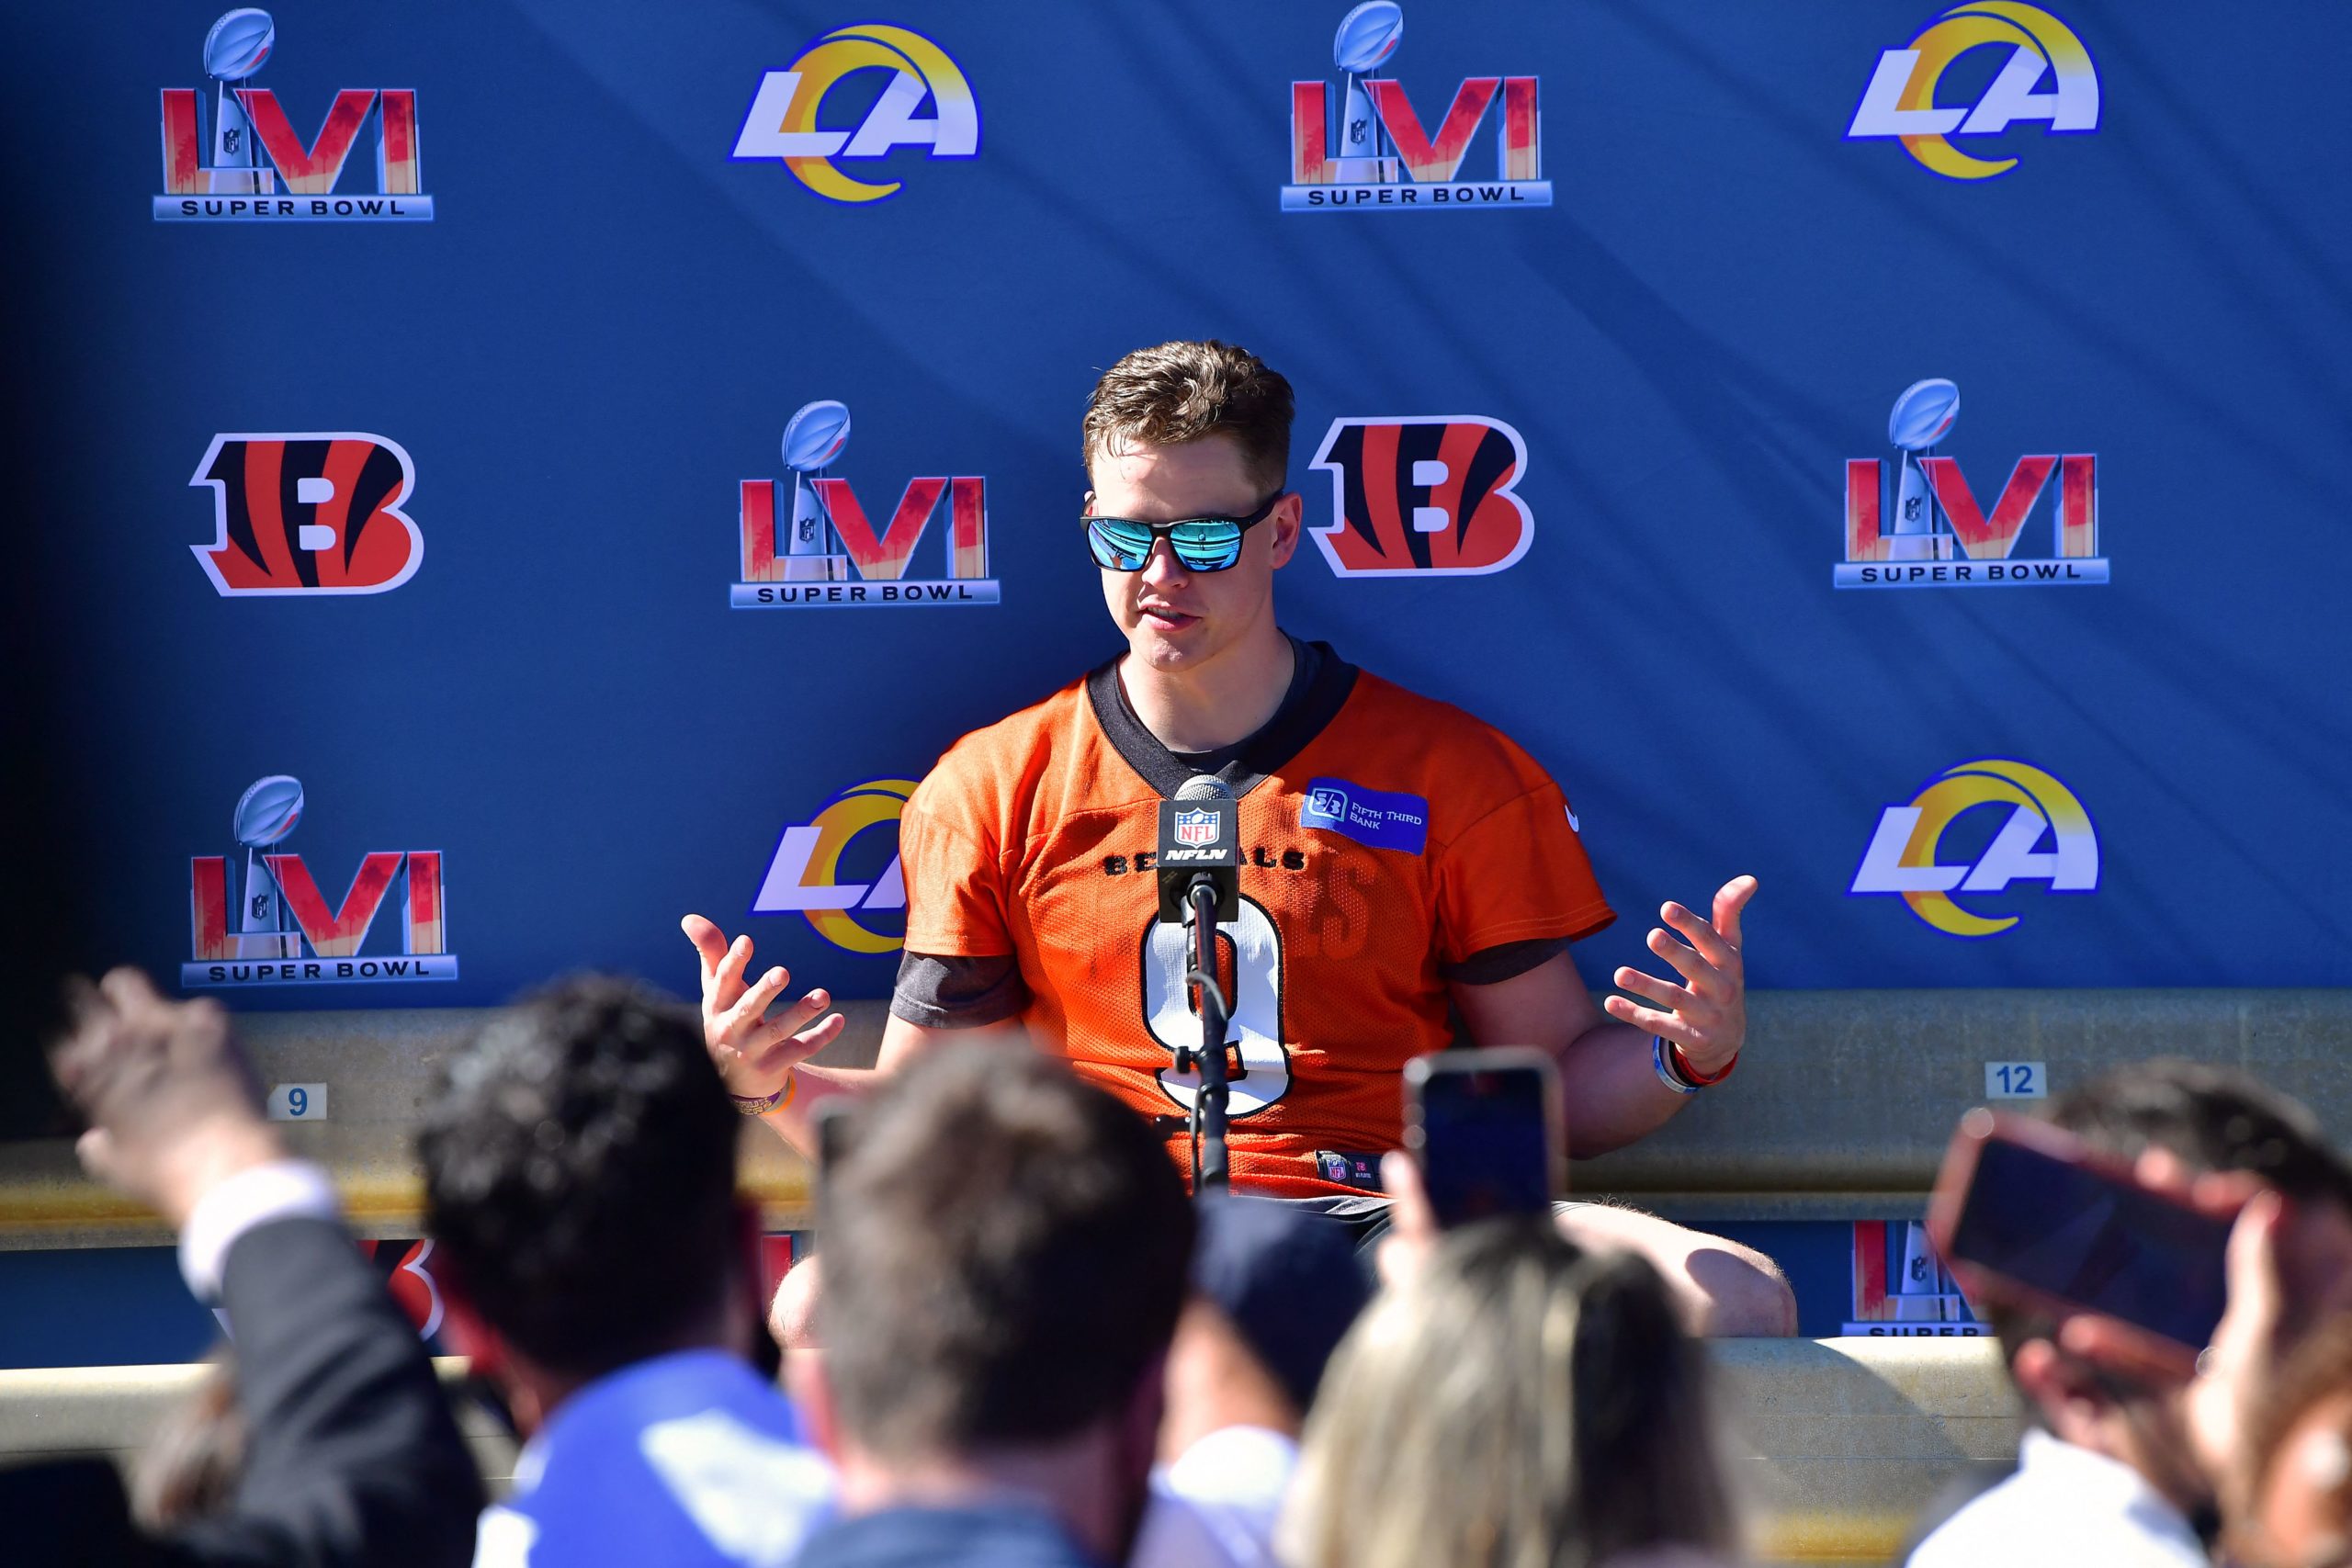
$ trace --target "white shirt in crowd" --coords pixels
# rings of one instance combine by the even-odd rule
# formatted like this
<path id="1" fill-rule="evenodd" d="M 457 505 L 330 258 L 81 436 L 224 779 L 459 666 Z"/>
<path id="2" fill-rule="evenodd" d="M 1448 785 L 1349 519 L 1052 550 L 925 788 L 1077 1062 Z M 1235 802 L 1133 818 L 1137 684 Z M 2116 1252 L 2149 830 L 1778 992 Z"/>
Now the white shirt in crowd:
<path id="1" fill-rule="evenodd" d="M 1128 1568 L 1274 1568 L 1273 1534 L 1300 1456 L 1295 1439 L 1267 1428 L 1237 1425 L 1209 1433 L 1153 1475 L 1153 1494 Z"/>
<path id="2" fill-rule="evenodd" d="M 1970 1502 L 1925 1540 L 1909 1559 L 1908 1568 L 2074 1568 L 2095 1562 L 2104 1568 L 2207 1568 L 2211 1559 L 2186 1517 L 2131 1466 L 2033 1429 L 2022 1438 L 2018 1473 Z"/>

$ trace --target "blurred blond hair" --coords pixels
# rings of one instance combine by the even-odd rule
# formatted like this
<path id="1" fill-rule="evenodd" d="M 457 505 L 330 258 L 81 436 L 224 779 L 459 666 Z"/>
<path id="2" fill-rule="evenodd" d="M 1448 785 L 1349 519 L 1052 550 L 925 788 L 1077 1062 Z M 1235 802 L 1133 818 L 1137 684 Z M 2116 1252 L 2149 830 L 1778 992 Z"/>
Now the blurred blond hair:
<path id="1" fill-rule="evenodd" d="M 1302 1469 L 1280 1535 L 1283 1559 L 1296 1568 L 1583 1568 L 1631 1554 L 1730 1553 L 1736 1541 L 1736 1516 L 1707 1398 L 1703 1353 L 1681 1330 L 1662 1281 L 1646 1262 L 1629 1254 L 1583 1254 L 1546 1221 L 1491 1222 L 1448 1238 L 1420 1274 L 1379 1298 L 1339 1349 L 1306 1429 Z"/>

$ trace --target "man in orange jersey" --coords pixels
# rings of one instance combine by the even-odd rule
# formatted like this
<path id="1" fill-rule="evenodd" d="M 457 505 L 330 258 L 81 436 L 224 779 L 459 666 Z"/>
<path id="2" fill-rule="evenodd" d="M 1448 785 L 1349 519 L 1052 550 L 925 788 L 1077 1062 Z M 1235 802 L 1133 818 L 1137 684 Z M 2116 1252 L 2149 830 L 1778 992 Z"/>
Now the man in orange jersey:
<path id="1" fill-rule="evenodd" d="M 1175 1071 L 1171 1048 L 1201 1038 L 1185 994 L 1182 928 L 1160 923 L 1154 861 L 1159 805 L 1193 774 L 1215 774 L 1239 801 L 1240 917 L 1222 928 L 1232 947 L 1231 1170 L 1236 1190 L 1303 1201 L 1374 1231 L 1385 1214 L 1378 1160 L 1401 1142 L 1401 1066 L 1450 1043 L 1449 1004 L 1478 1044 L 1540 1044 L 1559 1061 L 1570 1150 L 1596 1155 L 1639 1139 L 1732 1069 L 1745 1035 L 1740 914 L 1757 884 L 1741 876 L 1715 894 L 1712 920 L 1668 903 L 1648 944 L 1680 973 L 1675 983 L 1623 967 L 1605 1008 L 1586 990 L 1566 949 L 1615 918 L 1594 880 L 1567 798 L 1542 767 L 1506 737 L 1457 708 L 1402 690 L 1278 627 L 1272 580 L 1300 542 L 1303 501 L 1285 486 L 1293 400 L 1289 383 L 1245 351 L 1215 342 L 1176 342 L 1131 353 L 1100 378 L 1083 424 L 1091 490 L 1080 527 L 1127 651 L 1047 699 L 955 744 L 907 804 L 899 834 L 909 907 L 904 958 L 876 1069 L 867 1072 L 800 1065 L 842 1027 L 821 990 L 767 1016 L 789 981 L 781 968 L 746 983 L 752 944 L 694 915 L 684 922 L 701 954 L 707 1037 L 741 1107 L 804 1148 L 809 1110 L 949 1035 L 1022 1032 L 1159 1124 L 1182 1161 L 1195 1077 Z M 1679 1291 L 1693 1325 L 1716 1333 L 1792 1333 L 1793 1301 L 1776 1267 L 1758 1253 L 1629 1211 L 1589 1204 L 1563 1208 L 1561 1227 L 1577 1240 L 1641 1249 Z"/>

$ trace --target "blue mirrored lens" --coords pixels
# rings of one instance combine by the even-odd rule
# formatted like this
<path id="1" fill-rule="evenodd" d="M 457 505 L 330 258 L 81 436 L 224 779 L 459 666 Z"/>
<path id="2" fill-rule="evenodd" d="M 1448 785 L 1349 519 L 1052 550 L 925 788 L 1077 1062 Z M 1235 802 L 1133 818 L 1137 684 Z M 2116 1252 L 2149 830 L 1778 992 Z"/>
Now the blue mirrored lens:
<path id="1" fill-rule="evenodd" d="M 1091 548 L 1097 564 L 1104 569 L 1131 571 L 1141 570 L 1148 558 L 1154 540 L 1149 529 L 1118 521 L 1095 519 L 1090 521 L 1088 531 Z"/>
<path id="2" fill-rule="evenodd" d="M 1223 570 L 1231 567 L 1238 558 L 1243 531 L 1237 523 L 1221 521 L 1179 524 L 1170 531 L 1170 543 L 1180 561 L 1193 570 Z"/>

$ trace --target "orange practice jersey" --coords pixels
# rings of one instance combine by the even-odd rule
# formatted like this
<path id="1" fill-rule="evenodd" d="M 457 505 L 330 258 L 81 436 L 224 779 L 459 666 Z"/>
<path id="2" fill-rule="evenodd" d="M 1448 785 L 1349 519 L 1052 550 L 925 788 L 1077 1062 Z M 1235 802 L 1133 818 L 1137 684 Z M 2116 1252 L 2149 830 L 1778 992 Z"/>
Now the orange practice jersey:
<path id="1" fill-rule="evenodd" d="M 1614 918 L 1598 887 L 1560 787 L 1518 745 L 1467 714 L 1355 670 L 1321 648 L 1311 684 L 1222 775 L 1239 797 L 1241 913 L 1220 928 L 1240 1074 L 1230 1086 L 1228 1149 L 1236 1188 L 1288 1197 L 1360 1190 L 1324 1157 L 1374 1155 L 1402 1144 L 1402 1065 L 1450 1042 L 1444 966 L 1507 943 L 1584 936 Z M 910 952 L 949 956 L 1013 955 L 1031 998 L 1020 1021 L 1041 1044 L 1067 1055 L 1080 1074 L 1161 1123 L 1181 1163 L 1196 1076 L 1173 1071 L 1170 1046 L 1199 1043 L 1201 1027 L 1186 996 L 1183 927 L 1159 923 L 1154 860 L 1159 806 L 1191 773 L 1136 721 L 1108 665 L 1039 704 L 956 742 L 914 795 L 900 822 Z"/>

